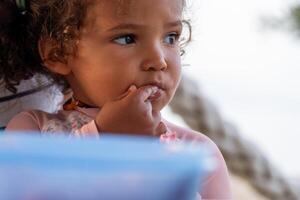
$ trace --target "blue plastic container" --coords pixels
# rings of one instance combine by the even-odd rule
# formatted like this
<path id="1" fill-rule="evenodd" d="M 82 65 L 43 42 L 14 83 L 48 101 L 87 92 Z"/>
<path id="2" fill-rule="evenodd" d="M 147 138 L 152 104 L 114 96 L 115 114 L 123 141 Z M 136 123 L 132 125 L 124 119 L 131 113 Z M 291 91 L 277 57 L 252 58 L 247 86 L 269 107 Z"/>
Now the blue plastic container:
<path id="1" fill-rule="evenodd" d="M 42 137 L 38 134 L 0 134 L 0 200 L 113 200 L 194 200 L 197 192 L 205 175 L 211 170 L 213 161 L 208 150 L 201 145 L 193 145 L 180 143 L 168 144 L 162 144 L 157 139 L 141 137 L 108 135 L 104 135 L 97 139 L 78 139 L 67 137 Z"/>

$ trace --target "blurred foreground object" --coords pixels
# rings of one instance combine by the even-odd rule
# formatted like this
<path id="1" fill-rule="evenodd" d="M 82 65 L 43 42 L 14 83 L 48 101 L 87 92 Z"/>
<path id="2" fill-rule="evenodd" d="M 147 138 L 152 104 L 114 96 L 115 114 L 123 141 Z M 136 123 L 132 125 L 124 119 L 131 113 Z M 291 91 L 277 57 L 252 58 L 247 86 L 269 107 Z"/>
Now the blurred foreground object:
<path id="1" fill-rule="evenodd" d="M 178 142 L 167 144 L 160 143 L 157 138 L 130 136 L 103 135 L 99 140 L 94 138 L 86 139 L 81 139 L 69 137 L 42 137 L 38 134 L 34 135 L 13 133 L 0 135 L 0 200 L 7 200 L 87 200 L 94 200 L 98 199 L 109 200 L 194 200 L 200 187 L 205 175 L 213 170 L 213 161 L 207 146 L 196 145 Z"/>
<path id="2" fill-rule="evenodd" d="M 259 149 L 252 143 L 243 139 L 236 128 L 231 124 L 227 122 L 222 117 L 215 106 L 202 94 L 195 81 L 191 80 L 184 76 L 180 85 L 170 105 L 173 112 L 179 114 L 187 124 L 189 126 L 193 129 L 203 133 L 212 139 L 217 144 L 221 151 L 231 172 L 245 179 L 259 192 L 267 198 L 273 200 L 300 200 L 299 188 L 296 188 L 288 182 L 285 178 L 268 160 Z"/>

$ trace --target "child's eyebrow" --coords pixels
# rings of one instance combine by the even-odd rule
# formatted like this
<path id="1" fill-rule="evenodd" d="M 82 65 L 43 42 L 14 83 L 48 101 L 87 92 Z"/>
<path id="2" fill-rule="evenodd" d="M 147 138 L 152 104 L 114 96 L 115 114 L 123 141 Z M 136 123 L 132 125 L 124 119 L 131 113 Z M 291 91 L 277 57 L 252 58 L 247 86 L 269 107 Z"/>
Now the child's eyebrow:
<path id="1" fill-rule="evenodd" d="M 170 28 L 177 27 L 179 27 L 177 26 L 182 27 L 182 20 L 178 20 L 176 21 L 167 23 L 165 26 L 165 28 Z"/>
<path id="2" fill-rule="evenodd" d="M 124 24 L 120 24 L 114 27 L 107 30 L 108 32 L 112 32 L 121 30 L 134 29 L 140 29 L 145 27 L 145 25 L 138 24 L 128 23 L 122 23 Z"/>
<path id="3" fill-rule="evenodd" d="M 107 30 L 107 32 L 113 32 L 123 30 L 141 29 L 142 29 L 146 27 L 147 26 L 142 24 L 126 23 L 122 23 L 124 24 L 120 24 L 114 27 Z M 178 21 L 170 22 L 169 22 L 164 25 L 164 29 L 165 28 L 182 27 L 182 21 L 180 20 L 176 20 Z"/>

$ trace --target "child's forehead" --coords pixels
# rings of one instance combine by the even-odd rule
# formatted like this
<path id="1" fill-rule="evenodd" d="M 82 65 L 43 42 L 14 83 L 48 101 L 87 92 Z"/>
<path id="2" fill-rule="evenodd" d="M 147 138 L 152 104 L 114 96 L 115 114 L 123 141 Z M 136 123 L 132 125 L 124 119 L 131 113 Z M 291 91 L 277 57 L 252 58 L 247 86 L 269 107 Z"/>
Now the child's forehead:
<path id="1" fill-rule="evenodd" d="M 120 16 L 125 16 L 129 14 L 133 6 L 134 8 L 134 1 L 136 0 L 97 0 L 97 3 L 94 5 L 100 10 L 110 10 L 113 15 Z"/>
<path id="2" fill-rule="evenodd" d="M 92 9 L 95 13 L 96 16 L 104 16 L 102 15 L 117 17 L 121 17 L 134 16 L 139 11 L 143 10 L 147 10 L 154 9 L 148 4 L 152 4 L 163 5 L 168 6 L 168 9 L 173 13 L 181 13 L 183 6 L 183 4 L 184 0 L 95 0 L 97 1 L 93 1 L 92 8 Z M 152 10 L 153 14 L 155 14 L 155 10 Z"/>

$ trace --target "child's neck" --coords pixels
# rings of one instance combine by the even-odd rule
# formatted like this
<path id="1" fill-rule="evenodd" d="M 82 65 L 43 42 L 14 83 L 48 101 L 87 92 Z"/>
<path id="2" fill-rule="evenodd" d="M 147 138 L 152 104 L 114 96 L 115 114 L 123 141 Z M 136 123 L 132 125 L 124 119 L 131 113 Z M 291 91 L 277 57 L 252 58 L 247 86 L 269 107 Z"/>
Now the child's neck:
<path id="1" fill-rule="evenodd" d="M 83 108 L 98 108 L 95 106 L 89 105 L 85 103 L 80 101 L 81 100 L 77 100 L 73 95 L 71 98 L 64 103 L 63 108 L 63 109 L 67 111 L 74 110 L 78 107 Z"/>

